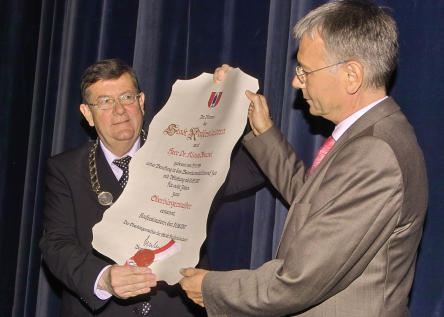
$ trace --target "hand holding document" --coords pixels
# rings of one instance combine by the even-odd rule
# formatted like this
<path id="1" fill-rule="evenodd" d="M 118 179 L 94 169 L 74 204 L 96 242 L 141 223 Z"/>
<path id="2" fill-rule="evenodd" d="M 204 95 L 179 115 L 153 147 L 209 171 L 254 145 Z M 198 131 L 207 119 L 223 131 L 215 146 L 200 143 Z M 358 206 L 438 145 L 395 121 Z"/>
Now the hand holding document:
<path id="1" fill-rule="evenodd" d="M 150 267 L 159 280 L 164 280 L 170 284 L 177 283 L 180 279 L 179 268 L 196 266 L 198 260 L 200 247 L 205 238 L 207 217 L 214 196 L 225 180 L 229 168 L 231 151 L 243 132 L 247 119 L 248 107 L 250 102 L 245 95 L 245 90 L 257 91 L 258 83 L 256 79 L 244 73 L 239 69 L 228 72 L 224 82 L 215 83 L 211 74 L 204 73 L 191 80 L 178 80 L 173 86 L 171 95 L 165 106 L 153 119 L 150 125 L 146 142 L 131 160 L 129 168 L 129 179 L 124 191 L 117 201 L 105 212 L 102 221 L 93 227 L 93 247 L 99 252 L 114 260 L 118 264 L 131 263 L 135 260 L 135 255 L 139 250 L 148 249 L 154 260 Z"/>

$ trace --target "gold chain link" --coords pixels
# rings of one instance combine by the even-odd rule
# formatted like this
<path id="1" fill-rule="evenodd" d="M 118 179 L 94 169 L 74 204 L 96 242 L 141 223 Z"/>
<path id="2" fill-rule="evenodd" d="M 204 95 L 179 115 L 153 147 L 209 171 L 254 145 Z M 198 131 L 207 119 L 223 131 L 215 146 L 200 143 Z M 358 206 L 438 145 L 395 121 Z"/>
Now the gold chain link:
<path id="1" fill-rule="evenodd" d="M 98 137 L 90 149 L 88 159 L 89 157 L 89 172 L 91 185 L 93 190 L 96 194 L 100 194 L 100 185 L 97 174 L 96 161 L 95 155 L 98 144 Z"/>

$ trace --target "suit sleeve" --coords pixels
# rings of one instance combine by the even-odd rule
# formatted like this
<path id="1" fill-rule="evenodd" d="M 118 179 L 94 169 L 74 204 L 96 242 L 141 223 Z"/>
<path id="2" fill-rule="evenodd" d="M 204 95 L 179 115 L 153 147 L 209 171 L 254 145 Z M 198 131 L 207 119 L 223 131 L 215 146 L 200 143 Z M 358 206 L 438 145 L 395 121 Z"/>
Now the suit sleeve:
<path id="1" fill-rule="evenodd" d="M 241 145 L 239 149 L 235 150 L 227 177 L 223 187 L 223 193 L 226 198 L 245 193 L 263 186 L 266 180 L 265 177 L 255 161 L 253 159 L 247 152 L 244 146 Z"/>
<path id="2" fill-rule="evenodd" d="M 47 165 L 46 192 L 44 212 L 44 233 L 40 242 L 40 246 L 44 260 L 51 271 L 65 286 L 77 295 L 83 303 L 90 307 L 90 309 L 95 310 L 107 303 L 97 298 L 94 294 L 94 284 L 100 272 L 108 263 L 93 254 L 91 249 L 82 246 L 77 236 L 74 203 L 70 186 L 63 172 L 50 160 Z"/>
<path id="3" fill-rule="evenodd" d="M 306 170 L 303 161 L 298 158 L 290 144 L 289 144 L 276 126 L 272 126 L 268 131 L 257 137 L 251 132 L 245 136 L 243 141 L 244 145 L 256 161 L 261 169 L 273 185 L 280 193 L 285 200 L 290 204 L 293 200 L 299 189 L 303 185 Z"/>
<path id="4" fill-rule="evenodd" d="M 346 145 L 331 161 L 320 185 L 309 201 L 293 202 L 296 192 L 300 187 L 305 170 L 287 143 L 277 131 L 270 131 L 267 140 L 262 140 L 262 135 L 245 143 L 261 167 L 285 198 L 292 202 L 288 222 L 283 234 L 277 258 L 264 264 L 256 270 L 248 270 L 225 272 L 210 272 L 205 276 L 202 287 L 204 300 L 209 316 L 280 316 L 303 311 L 329 298 L 344 289 L 358 278 L 374 257 L 388 241 L 398 221 L 403 199 L 403 187 L 401 171 L 392 149 L 383 141 L 371 136 L 362 137 Z M 271 147 L 273 155 L 269 156 Z M 251 142 L 255 143 L 252 150 Z"/>

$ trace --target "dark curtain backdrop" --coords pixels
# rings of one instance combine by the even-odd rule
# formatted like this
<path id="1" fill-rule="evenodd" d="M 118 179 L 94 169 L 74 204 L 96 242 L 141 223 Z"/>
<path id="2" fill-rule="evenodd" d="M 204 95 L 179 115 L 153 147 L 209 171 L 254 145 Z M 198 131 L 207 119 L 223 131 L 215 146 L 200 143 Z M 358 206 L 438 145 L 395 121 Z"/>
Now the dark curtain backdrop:
<path id="1" fill-rule="evenodd" d="M 324 120 L 307 115 L 306 106 L 291 85 L 297 46 L 290 31 L 299 18 L 325 0 L 218 0 L 210 1 L 188 0 L 98 1 L 76 0 L 1 0 L 0 5 L 0 101 L 0 257 L 0 316 L 58 316 L 60 286 L 41 265 L 38 243 L 41 235 L 45 164 L 48 157 L 78 145 L 88 139 L 79 114 L 79 80 L 84 69 L 98 59 L 119 57 L 135 67 L 146 95 L 146 123 L 166 102 L 175 79 L 191 79 L 203 72 L 211 72 L 222 63 L 231 63 L 259 79 L 262 92 L 268 97 L 273 117 L 301 157 L 308 163 L 332 127 Z M 444 316 L 444 232 L 444 171 L 442 167 L 444 148 L 439 144 L 443 135 L 444 69 L 442 58 L 444 50 L 444 0 L 380 0 L 376 2 L 391 7 L 400 30 L 401 57 L 391 92 L 415 128 L 425 154 L 430 182 L 430 196 L 428 213 L 410 305 L 412 316 Z M 264 188 L 255 195 L 224 204 L 214 216 L 209 231 L 208 251 L 211 263 L 217 270 L 256 267 L 273 256 L 288 207 L 271 188 Z"/>

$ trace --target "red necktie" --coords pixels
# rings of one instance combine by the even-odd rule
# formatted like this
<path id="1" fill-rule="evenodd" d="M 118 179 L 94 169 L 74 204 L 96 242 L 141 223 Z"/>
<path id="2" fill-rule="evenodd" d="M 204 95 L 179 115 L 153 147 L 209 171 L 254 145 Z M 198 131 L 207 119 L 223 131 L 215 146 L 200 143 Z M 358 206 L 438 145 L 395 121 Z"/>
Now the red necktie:
<path id="1" fill-rule="evenodd" d="M 306 180 L 310 176 L 320 163 L 335 143 L 335 141 L 332 136 L 329 136 L 325 141 L 319 150 L 306 176 Z"/>

